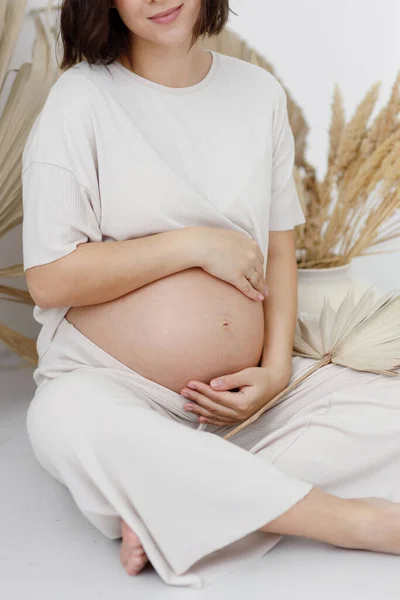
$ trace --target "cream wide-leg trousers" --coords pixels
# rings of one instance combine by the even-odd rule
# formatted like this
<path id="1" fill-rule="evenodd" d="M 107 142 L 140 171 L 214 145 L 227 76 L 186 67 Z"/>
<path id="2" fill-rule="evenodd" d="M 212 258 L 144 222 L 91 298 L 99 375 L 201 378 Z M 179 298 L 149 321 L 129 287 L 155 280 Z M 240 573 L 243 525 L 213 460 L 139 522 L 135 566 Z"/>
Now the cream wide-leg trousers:
<path id="1" fill-rule="evenodd" d="M 276 545 L 283 536 L 260 532 L 259 528 L 284 513 L 307 495 L 314 486 L 342 497 L 376 496 L 400 502 L 400 378 L 389 378 L 333 365 L 320 369 L 254 423 L 227 441 L 221 437 L 233 427 L 199 426 L 196 416 L 183 410 L 185 399 L 178 394 L 136 373 L 105 352 L 63 319 L 50 346 L 34 374 L 37 388 L 27 414 L 28 433 L 37 460 L 55 479 L 68 488 L 78 508 L 93 525 L 109 538 L 120 538 L 120 518 L 124 519 L 138 536 L 153 567 L 166 584 L 201 588 L 244 565 L 248 561 L 262 556 Z M 314 360 L 294 356 L 292 380 L 314 365 Z"/>

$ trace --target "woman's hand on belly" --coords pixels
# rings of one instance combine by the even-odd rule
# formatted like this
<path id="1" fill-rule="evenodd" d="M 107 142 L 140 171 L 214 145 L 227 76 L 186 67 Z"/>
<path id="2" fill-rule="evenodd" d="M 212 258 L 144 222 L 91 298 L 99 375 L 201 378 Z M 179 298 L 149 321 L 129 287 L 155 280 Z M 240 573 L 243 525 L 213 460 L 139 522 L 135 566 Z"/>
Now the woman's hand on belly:
<path id="1" fill-rule="evenodd" d="M 205 227 L 196 227 L 192 233 L 192 238 L 199 250 L 198 259 L 198 265 L 206 272 L 234 286 L 246 296 L 254 301 L 262 301 L 269 292 L 267 283 L 264 277 L 264 255 L 256 241 L 245 233 L 223 228 Z"/>
<path id="2" fill-rule="evenodd" d="M 218 378 L 223 382 L 221 386 L 213 385 L 216 380 L 212 380 L 209 385 L 199 381 L 191 380 L 180 393 L 191 401 L 184 405 L 185 410 L 198 414 L 200 422 L 216 425 L 231 425 L 247 419 L 281 392 L 283 388 L 280 378 L 268 367 L 254 367 L 244 369 L 238 372 Z M 238 388 L 237 392 L 229 391 Z"/>

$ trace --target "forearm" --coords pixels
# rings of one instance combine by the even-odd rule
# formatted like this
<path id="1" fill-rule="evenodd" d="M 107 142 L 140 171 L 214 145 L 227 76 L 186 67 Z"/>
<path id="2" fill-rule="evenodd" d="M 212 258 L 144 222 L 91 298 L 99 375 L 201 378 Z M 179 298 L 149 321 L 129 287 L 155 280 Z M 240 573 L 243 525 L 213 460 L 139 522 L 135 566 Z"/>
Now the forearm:
<path id="1" fill-rule="evenodd" d="M 136 239 L 116 242 L 81 243 L 74 252 L 54 262 L 27 270 L 27 281 L 29 290 L 36 303 L 43 308 L 90 305 L 111 301 L 154 281 L 191 267 L 196 262 L 191 251 L 191 228 L 182 228 Z"/>
<path id="2" fill-rule="evenodd" d="M 297 317 L 297 266 L 295 254 L 289 252 L 268 256 L 266 278 L 269 289 L 269 294 L 263 302 L 265 319 L 265 326 L 264 347 L 260 366 L 269 366 L 275 370 L 283 386 L 287 384 L 290 379 L 292 370 L 292 358 L 295 329 Z"/>

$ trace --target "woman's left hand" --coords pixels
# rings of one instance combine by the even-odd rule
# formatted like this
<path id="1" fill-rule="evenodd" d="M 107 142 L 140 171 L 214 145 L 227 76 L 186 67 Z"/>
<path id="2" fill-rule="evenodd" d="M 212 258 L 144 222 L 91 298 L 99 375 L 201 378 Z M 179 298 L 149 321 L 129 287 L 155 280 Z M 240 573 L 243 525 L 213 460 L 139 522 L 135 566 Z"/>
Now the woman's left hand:
<path id="1" fill-rule="evenodd" d="M 187 394 L 189 402 L 184 405 L 185 410 L 198 414 L 200 422 L 215 425 L 228 426 L 247 419 L 284 389 L 281 378 L 269 367 L 251 367 L 233 374 L 227 375 L 212 381 L 210 385 L 194 380 L 188 382 L 187 387 L 182 389 L 181 395 Z M 219 387 L 212 384 L 219 379 L 223 382 Z M 237 392 L 228 391 L 239 388 Z"/>

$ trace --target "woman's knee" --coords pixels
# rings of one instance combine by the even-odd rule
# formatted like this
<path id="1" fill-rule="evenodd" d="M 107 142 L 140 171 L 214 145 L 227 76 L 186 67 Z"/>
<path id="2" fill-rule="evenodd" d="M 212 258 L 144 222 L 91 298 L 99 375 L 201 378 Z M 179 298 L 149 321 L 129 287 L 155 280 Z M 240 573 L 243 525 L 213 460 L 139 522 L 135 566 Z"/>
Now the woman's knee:
<path id="1" fill-rule="evenodd" d="M 64 459 L 68 459 L 72 451 L 72 445 L 71 440 L 85 435 L 85 432 L 95 425 L 101 430 L 101 414 L 107 401 L 107 391 L 95 373 L 82 370 L 77 370 L 48 381 L 37 389 L 28 409 L 26 419 L 27 433 L 36 456 L 40 463 L 49 470 L 49 464 Z M 103 421 L 108 420 L 105 415 Z"/>
<path id="2" fill-rule="evenodd" d="M 77 413 L 77 400 L 79 396 L 78 391 L 81 378 L 78 374 L 69 373 L 43 383 L 37 390 L 27 410 L 26 421 L 27 433 L 36 458 L 46 470 L 50 471 L 52 475 L 61 480 L 60 476 L 54 466 L 60 456 L 68 454 L 68 437 L 74 434 L 80 423 L 79 415 Z"/>
<path id="3" fill-rule="evenodd" d="M 131 439 L 140 438 L 139 432 L 147 428 L 146 422 L 156 414 L 147 404 L 136 397 L 135 390 L 123 385 L 107 373 L 100 373 L 94 370 L 79 369 L 51 380 L 39 387 L 29 407 L 27 415 L 27 430 L 30 441 L 39 462 L 56 464 L 60 461 L 69 461 L 74 460 L 76 446 L 82 444 L 108 448 L 113 439 L 124 438 L 125 433 Z"/>

